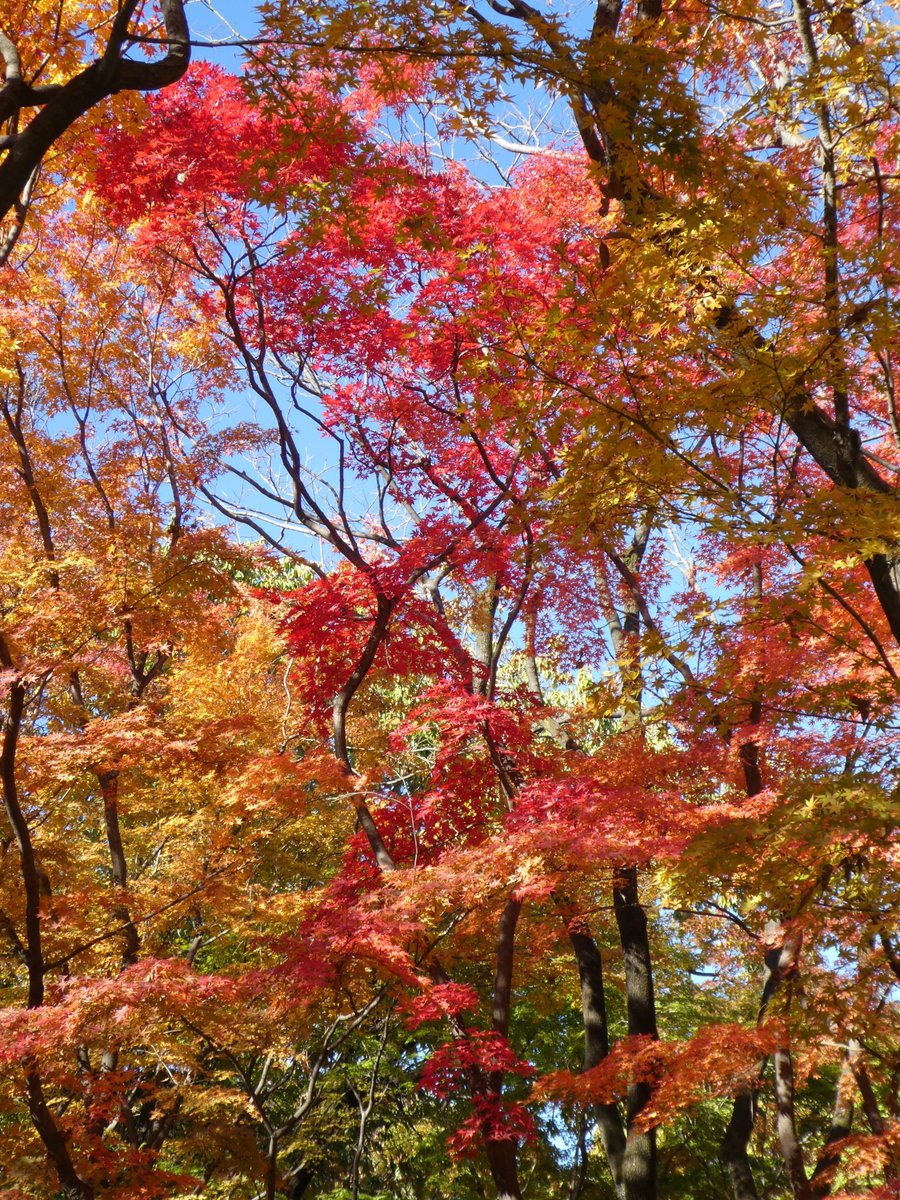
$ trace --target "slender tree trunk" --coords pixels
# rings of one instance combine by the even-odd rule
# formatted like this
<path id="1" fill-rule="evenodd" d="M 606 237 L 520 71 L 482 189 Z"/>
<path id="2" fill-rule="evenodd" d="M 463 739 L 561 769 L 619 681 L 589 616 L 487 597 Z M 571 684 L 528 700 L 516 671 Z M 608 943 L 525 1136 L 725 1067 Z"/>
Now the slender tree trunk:
<path id="1" fill-rule="evenodd" d="M 104 808 L 104 821 L 111 863 L 113 885 L 124 894 L 128 884 L 127 863 L 122 839 L 118 813 L 118 770 L 112 769 L 98 773 Z M 112 906 L 112 914 L 123 927 L 122 968 L 129 967 L 137 962 L 140 946 L 139 934 L 133 922 L 128 905 L 123 901 Z"/>
<path id="2" fill-rule="evenodd" d="M 793 1068 L 791 1052 L 787 1046 L 781 1046 L 774 1052 L 774 1062 L 777 1136 L 790 1187 L 795 1200 L 812 1200 L 803 1159 L 803 1152 L 797 1135 L 795 1113 Z"/>
<path id="3" fill-rule="evenodd" d="M 601 957 L 598 947 L 585 926 L 579 929 L 572 920 L 568 923 L 570 941 L 574 951 L 580 976 L 584 1038 L 583 1070 L 587 1071 L 599 1064 L 609 1054 L 609 1044 Z M 625 1196 L 623 1170 L 626 1142 L 622 1117 L 618 1106 L 613 1103 L 597 1103 L 592 1108 L 598 1132 L 604 1148 L 617 1193 L 621 1198 Z"/>
<path id="4" fill-rule="evenodd" d="M 747 1149 L 754 1125 L 755 1109 L 755 1090 L 748 1085 L 740 1090 L 735 1098 L 730 1119 L 721 1143 L 720 1153 L 728 1172 L 735 1200 L 759 1200 Z"/>
<path id="5" fill-rule="evenodd" d="M 504 1037 L 508 1036 L 511 1011 L 512 981 L 516 927 L 522 906 L 522 902 L 511 895 L 500 918 L 495 959 L 495 976 L 492 1009 L 492 1024 L 494 1031 Z M 485 1138 L 486 1157 L 497 1189 L 498 1200 L 521 1200 L 522 1195 L 518 1175 L 518 1148 L 514 1139 L 500 1141 Z M 502 1090 L 503 1072 L 491 1074 L 487 1082 L 489 1093 L 499 1100 Z"/>
<path id="6" fill-rule="evenodd" d="M 748 1085 L 741 1088 L 735 1097 L 730 1118 L 720 1146 L 720 1155 L 728 1172 L 735 1200 L 758 1200 L 758 1194 L 749 1158 L 748 1148 L 755 1120 L 756 1088 Z M 745 790 L 749 799 L 758 794 L 764 789 L 758 746 L 754 739 L 747 739 L 739 747 L 739 758 L 744 776 Z M 762 718 L 762 705 L 758 699 L 753 699 L 750 709 L 750 726 L 759 726 Z M 758 564 L 754 569 L 753 581 L 756 598 L 760 600 L 762 592 L 761 573 Z M 764 998 L 762 1012 L 766 1002 Z"/>
<path id="7" fill-rule="evenodd" d="M 40 923 L 41 881 L 28 823 L 19 800 L 16 777 L 16 752 L 25 709 L 25 687 L 17 678 L 9 685 L 9 701 L 3 725 L 0 753 L 0 780 L 7 817 L 20 854 L 23 890 L 25 894 L 25 950 L 29 980 L 27 1006 L 30 1010 L 43 1005 L 45 971 Z M 25 1082 L 29 1114 L 58 1178 L 65 1200 L 91 1200 L 94 1190 L 80 1179 L 71 1160 L 65 1138 L 56 1123 L 46 1102 L 40 1076 L 32 1062 L 26 1064 Z M 0 665 L 10 671 L 14 665 L 6 641 L 0 635 Z"/>
<path id="8" fill-rule="evenodd" d="M 654 992 L 647 919 L 638 897 L 638 876 L 636 867 L 622 867 L 615 870 L 613 893 L 615 914 L 623 950 L 629 1035 L 657 1036 Z M 655 1200 L 657 1175 L 655 1130 L 640 1133 L 634 1128 L 635 1122 L 649 1100 L 652 1090 L 650 1083 L 638 1082 L 629 1087 L 627 1099 L 627 1136 L 622 1169 L 625 1200 Z"/>
<path id="9" fill-rule="evenodd" d="M 92 1187 L 80 1179 L 74 1168 L 65 1140 L 48 1108 L 39 1075 L 35 1070 L 29 1070 L 26 1075 L 26 1085 L 29 1113 L 59 1180 L 61 1191 L 67 1200 L 93 1200 L 94 1192 Z"/>
<path id="10" fill-rule="evenodd" d="M 622 707 L 622 732 L 643 744 L 641 622 L 643 602 L 638 575 L 653 525 L 653 510 L 642 511 L 630 544 L 622 557 L 611 552 L 609 556 L 622 578 L 625 589 L 621 622 L 616 612 L 613 597 L 602 576 L 598 581 L 601 606 L 607 615 L 621 683 Z M 648 922 L 638 894 L 638 868 L 633 865 L 617 865 L 613 871 L 613 905 L 623 956 L 628 1034 L 658 1037 Z M 653 1091 L 649 1083 L 641 1082 L 629 1087 L 626 1108 L 626 1136 L 621 1169 L 621 1184 L 624 1200 L 656 1200 L 657 1186 L 656 1131 L 638 1131 L 635 1126 Z"/>

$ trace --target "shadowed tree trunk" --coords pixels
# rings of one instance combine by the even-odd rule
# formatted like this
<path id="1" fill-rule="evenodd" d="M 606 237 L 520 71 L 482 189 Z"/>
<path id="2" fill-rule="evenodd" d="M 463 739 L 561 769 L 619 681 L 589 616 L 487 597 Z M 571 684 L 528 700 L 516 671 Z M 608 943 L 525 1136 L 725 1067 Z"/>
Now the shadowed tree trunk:
<path id="1" fill-rule="evenodd" d="M 603 981 L 602 961 L 599 949 L 583 921 L 575 918 L 567 921 L 567 928 L 578 966 L 581 986 L 582 1015 L 584 1030 L 583 1070 L 587 1071 L 599 1064 L 610 1053 Z M 615 1103 L 595 1103 L 593 1107 L 594 1117 L 618 1195 L 624 1197 L 623 1165 L 626 1146 L 625 1132 L 621 1114 Z"/>

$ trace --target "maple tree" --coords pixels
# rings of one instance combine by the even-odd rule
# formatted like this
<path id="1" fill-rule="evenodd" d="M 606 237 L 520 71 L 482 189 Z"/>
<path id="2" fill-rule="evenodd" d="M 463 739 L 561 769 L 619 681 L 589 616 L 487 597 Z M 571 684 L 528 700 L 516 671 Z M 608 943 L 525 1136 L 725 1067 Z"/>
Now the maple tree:
<path id="1" fill-rule="evenodd" d="M 144 103 L 128 97 L 19 235 L 3 276 L 5 802 L 11 831 L 0 911 L 7 948 L 2 1180 L 10 1195 L 118 1195 L 523 1196 L 524 1179 L 550 1197 L 893 1196 L 897 1178 L 897 550 L 898 433 L 893 378 L 896 207 L 895 24 L 872 6 L 606 4 L 572 23 L 514 0 L 487 9 L 261 6 L 265 25 L 242 81 L 203 63 Z M 503 110 L 511 86 L 546 97 L 555 142 Z M 225 531 L 225 519 L 254 536 L 249 549 Z"/>

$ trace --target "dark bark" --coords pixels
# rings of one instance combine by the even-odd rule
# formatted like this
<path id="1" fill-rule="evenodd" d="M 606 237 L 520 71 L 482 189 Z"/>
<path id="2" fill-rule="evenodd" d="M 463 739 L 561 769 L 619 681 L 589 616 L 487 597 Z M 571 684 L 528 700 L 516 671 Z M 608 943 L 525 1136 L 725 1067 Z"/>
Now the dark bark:
<path id="1" fill-rule="evenodd" d="M 885 1128 L 884 1119 L 882 1115 L 867 1071 L 864 1064 L 860 1061 L 858 1056 L 853 1056 L 851 1060 L 851 1065 L 860 1093 L 861 1105 L 872 1133 L 876 1135 L 883 1135 Z"/>
<path id="2" fill-rule="evenodd" d="M 504 1036 L 508 1036 L 511 1007 L 511 999 L 513 964 L 516 927 L 523 903 L 514 897 L 510 897 L 505 907 L 499 923 L 495 960 L 495 977 L 492 1008 L 492 1022 L 494 1031 Z"/>
<path id="3" fill-rule="evenodd" d="M 522 1200 L 522 1193 L 518 1178 L 516 1145 L 511 1139 L 502 1141 L 485 1141 L 485 1149 L 490 1171 L 497 1190 L 497 1200 Z"/>
<path id="4" fill-rule="evenodd" d="M 55 589 L 59 587 L 59 576 L 55 564 L 56 554 L 49 515 L 36 481 L 32 460 L 25 437 L 22 421 L 26 402 L 26 378 L 17 354 L 15 360 L 17 379 L 15 405 L 11 408 L 6 395 L 0 395 L 0 407 L 9 433 L 15 445 L 19 462 L 18 473 L 28 492 L 37 523 L 44 553 L 49 565 L 48 576 L 50 586 Z"/>
<path id="5" fill-rule="evenodd" d="M 876 554 L 865 560 L 865 565 L 877 597 L 896 641 L 900 644 L 900 583 L 898 583 L 898 562 L 896 558 L 891 560 L 883 554 Z"/>
<path id="6" fill-rule="evenodd" d="M 773 399 L 780 401 L 781 414 L 788 426 L 819 467 L 837 487 L 853 491 L 867 491 L 900 502 L 896 489 L 884 479 L 864 454 L 859 433 L 844 423 L 835 420 L 813 402 L 802 379 L 786 388 L 772 368 Z M 749 325 L 735 305 L 723 304 L 713 318 L 712 325 L 724 338 L 736 362 L 740 365 L 756 367 L 765 362 L 767 347 L 765 339 Z M 900 642 L 900 552 L 890 557 L 882 553 L 871 554 L 864 562 L 875 592 L 895 639 Z"/>
<path id="7" fill-rule="evenodd" d="M 879 925 L 878 930 L 878 937 L 890 968 L 896 977 L 900 980 L 900 955 L 890 936 L 885 931 L 883 926 Z"/>
<path id="8" fill-rule="evenodd" d="M 80 1179 L 74 1168 L 67 1145 L 48 1108 L 38 1074 L 30 1069 L 25 1076 L 29 1113 L 33 1123 L 40 1136 L 58 1178 L 63 1195 L 69 1200 L 92 1200 L 94 1192 L 92 1187 Z"/>
<path id="9" fill-rule="evenodd" d="M 290 1200 L 302 1200 L 315 1177 L 315 1172 L 304 1165 L 291 1172 L 286 1194 Z"/>
<path id="10" fill-rule="evenodd" d="M 735 1200 L 759 1200 L 747 1150 L 753 1128 L 755 1115 L 755 1089 L 746 1085 L 738 1093 L 735 1098 L 730 1119 L 721 1143 L 720 1153 L 729 1175 Z"/>
<path id="11" fill-rule="evenodd" d="M 111 863 L 113 885 L 124 892 L 128 885 L 127 863 L 122 840 L 118 814 L 118 784 L 119 774 L 116 769 L 98 772 L 104 808 L 104 822 Z M 111 909 L 113 917 L 122 924 L 122 967 L 127 967 L 137 962 L 140 946 L 139 935 L 127 905 L 124 901 L 115 904 Z"/>
<path id="12" fill-rule="evenodd" d="M 781 1046 L 774 1052 L 776 1120 L 778 1140 L 789 1183 L 795 1200 L 810 1200 L 810 1190 L 803 1159 L 803 1154 L 796 1131 L 792 1058 L 788 1046 Z"/>
<path id="13" fill-rule="evenodd" d="M 826 318 L 826 331 L 830 345 L 828 355 L 833 405 L 836 423 L 845 433 L 849 428 L 850 415 L 848 390 L 849 384 L 840 309 L 840 251 L 838 217 L 838 185 L 831 113 L 828 103 L 822 97 L 815 106 L 820 152 L 822 191 L 822 239 L 824 256 L 823 269 L 824 294 L 823 302 Z M 807 0 L 794 0 L 794 15 L 808 73 L 812 79 L 819 75 L 819 58 L 813 26 L 813 17 Z"/>
<path id="14" fill-rule="evenodd" d="M 10 683 L 8 705 L 3 727 L 3 738 L 0 750 L 0 779 L 6 813 L 20 856 L 22 879 L 25 901 L 25 946 L 28 970 L 28 1008 L 37 1008 L 44 1002 L 44 966 L 40 923 L 41 879 L 35 856 L 30 830 L 19 800 L 15 771 L 15 760 L 25 705 L 25 686 L 19 679 Z M 0 635 L 0 666 L 13 671 L 13 663 L 5 642 Z"/>
<path id="15" fill-rule="evenodd" d="M 862 1058 L 859 1043 L 851 1042 L 850 1053 L 850 1064 L 859 1090 L 861 1107 L 870 1129 L 875 1136 L 882 1136 L 889 1126 L 882 1114 L 872 1083 Z M 884 1167 L 885 1179 L 894 1182 L 900 1177 L 900 1162 L 896 1148 L 892 1147 Z M 895 1072 L 889 1104 L 891 1113 L 896 1117 L 896 1090 L 897 1076 Z"/>
<path id="16" fill-rule="evenodd" d="M 50 148 L 79 118 L 105 99 L 119 92 L 129 90 L 147 91 L 160 89 L 177 81 L 186 71 L 190 57 L 189 33 L 182 0 L 163 0 L 161 5 L 169 48 L 164 58 L 151 62 L 130 61 L 120 57 L 127 41 L 129 23 L 138 6 L 137 0 L 129 0 L 119 9 L 103 56 L 64 84 L 45 87 L 32 87 L 23 81 L 16 47 L 7 35 L 0 39 L 0 47 L 5 67 L 5 81 L 0 93 L 0 121 L 7 120 L 27 108 L 39 108 L 38 113 L 13 139 L 0 166 L 0 220 L 15 208 L 30 179 Z"/>
<path id="17" fill-rule="evenodd" d="M 611 630 L 621 684 L 623 733 L 643 740 L 642 698 L 643 684 L 640 634 L 643 602 L 638 574 L 653 526 L 653 511 L 645 508 L 640 514 L 631 542 L 621 557 L 613 553 L 609 556 L 622 576 L 625 587 L 621 622 L 615 612 L 611 595 L 607 596 L 607 607 L 615 617 Z M 628 1034 L 657 1038 L 657 1029 L 648 921 L 638 895 L 638 871 L 635 865 L 618 865 L 613 872 L 613 904 L 623 957 Z M 640 1131 L 636 1128 L 637 1119 L 649 1100 L 653 1088 L 646 1082 L 638 1082 L 629 1087 L 626 1105 L 626 1136 L 621 1165 L 621 1193 L 626 1200 L 655 1200 L 657 1187 L 656 1135 L 654 1130 Z"/>
<path id="18" fill-rule="evenodd" d="M 38 526 L 42 546 L 48 565 L 48 581 L 52 589 L 59 590 L 60 580 L 56 564 L 56 552 L 50 516 L 37 483 L 34 466 L 22 423 L 26 400 L 26 377 L 18 357 L 16 363 L 18 379 L 15 406 L 11 407 L 7 398 L 0 396 L 0 407 L 9 433 L 15 445 L 19 462 L 19 474 L 26 487 Z M 104 807 L 104 821 L 110 854 L 114 887 L 127 888 L 127 867 L 118 819 L 118 772 L 113 769 L 98 773 Z M 132 673 L 132 703 L 136 703 L 146 686 L 164 666 L 164 656 L 158 653 L 154 664 L 145 671 L 148 654 L 141 652 L 136 656 L 131 634 L 131 622 L 126 620 L 125 627 L 127 652 Z M 112 910 L 113 914 L 124 926 L 123 967 L 138 961 L 139 937 L 126 905 L 118 904 Z M 72 700 L 82 711 L 79 723 L 82 729 L 88 720 L 78 672 L 72 671 L 69 680 L 69 692 Z"/>
<path id="19" fill-rule="evenodd" d="M 652 967 L 646 914 L 639 902 L 637 868 L 633 867 L 619 867 L 614 871 L 613 893 L 614 909 L 623 953 L 629 1035 L 657 1036 Z M 638 1132 L 634 1124 L 650 1098 L 652 1087 L 648 1082 L 641 1081 L 629 1086 L 627 1101 L 627 1135 L 622 1174 L 626 1200 L 656 1200 L 656 1131 Z"/>
<path id="20" fill-rule="evenodd" d="M 362 654 L 341 691 L 335 697 L 333 703 L 333 734 L 335 755 L 343 764 L 349 774 L 354 775 L 346 738 L 346 718 L 351 700 L 367 675 L 384 640 L 395 605 L 384 597 L 379 597 L 374 625 Z M 380 870 L 395 870 L 396 865 L 384 842 L 367 805 L 360 798 L 356 803 L 358 825 L 366 835 Z"/>
<path id="21" fill-rule="evenodd" d="M 731 1115 L 720 1145 L 720 1155 L 726 1167 L 731 1183 L 734 1200 L 759 1200 L 748 1151 L 756 1114 L 756 1086 L 745 1085 L 737 1093 L 733 1103 Z M 749 738 L 739 746 L 739 758 L 744 776 L 745 790 L 748 797 L 753 797 L 763 790 L 763 781 L 758 746 L 755 740 Z M 752 700 L 750 712 L 750 724 L 758 727 L 762 718 L 762 706 L 759 700 Z M 764 1012 L 771 992 L 767 990 L 775 977 L 770 969 L 764 984 L 760 1015 Z M 761 598 L 761 578 L 757 567 L 754 578 L 756 599 Z"/>
<path id="22" fill-rule="evenodd" d="M 133 708 L 142 697 L 144 692 L 151 682 L 161 673 L 167 662 L 167 656 L 161 651 L 157 650 L 152 661 L 150 661 L 149 651 L 137 649 L 134 643 L 132 621 L 126 618 L 123 622 L 126 652 L 132 678 L 130 688 L 131 698 L 128 706 Z"/>
<path id="23" fill-rule="evenodd" d="M 375 620 L 362 654 L 353 669 L 344 686 L 334 699 L 333 706 L 333 734 L 335 755 L 348 770 L 352 770 L 346 738 L 346 716 L 351 700 L 364 680 L 386 635 L 390 619 L 395 605 L 384 597 L 378 597 Z"/>
<path id="24" fill-rule="evenodd" d="M 515 1140 L 498 1140 L 484 1138 L 485 1155 L 497 1192 L 497 1200 L 522 1200 L 522 1193 L 518 1177 L 518 1158 Z M 470 1092 L 473 1098 L 484 1097 L 488 1092 L 489 1085 L 481 1066 L 474 1064 L 468 1068 L 466 1073 Z M 433 955 L 428 962 L 429 974 L 436 983 L 443 984 L 451 982 L 439 961 Z M 457 1015 L 451 1014 L 447 1019 L 455 1039 L 465 1040 L 469 1034 Z"/>
<path id="25" fill-rule="evenodd" d="M 9 700 L 3 726 L 2 746 L 0 750 L 0 778 L 7 817 L 20 854 L 23 888 L 25 895 L 25 937 L 24 948 L 28 973 L 28 1008 L 37 1008 L 43 1003 L 45 970 L 40 927 L 41 873 L 36 862 L 30 830 L 19 800 L 15 774 L 15 759 L 25 706 L 25 689 L 22 681 L 14 680 L 9 687 Z M 27 1064 L 25 1079 L 29 1114 L 46 1150 L 67 1200 L 90 1200 L 94 1191 L 78 1177 L 71 1160 L 66 1143 L 47 1106 L 39 1075 L 33 1065 Z M 0 665 L 11 672 L 15 667 L 5 641 L 0 635 Z"/>
<path id="26" fill-rule="evenodd" d="M 505 906 L 499 923 L 495 962 L 495 976 L 492 1007 L 492 1026 L 495 1032 L 504 1037 L 508 1036 L 511 1007 L 512 981 L 516 927 L 522 906 L 521 901 L 511 896 Z M 498 1200 L 519 1200 L 521 1192 L 518 1176 L 518 1155 L 516 1142 L 512 1139 L 500 1141 L 485 1138 L 486 1157 L 497 1189 Z M 503 1072 L 492 1072 L 487 1081 L 488 1091 L 499 1099 L 502 1090 Z"/>
<path id="27" fill-rule="evenodd" d="M 740 745 L 739 752 L 739 757 L 744 777 L 746 793 L 749 799 L 759 794 L 763 789 L 763 783 L 758 744 L 753 740 L 747 740 Z M 750 722 L 752 726 L 758 726 L 762 718 L 762 705 L 758 700 L 754 700 L 751 705 Z"/>
<path id="28" fill-rule="evenodd" d="M 622 4 L 621 0 L 598 0 L 593 25 L 593 35 L 606 34 L 614 34 L 618 26 L 621 13 Z"/>
<path id="29" fill-rule="evenodd" d="M 584 1030 L 583 1070 L 587 1071 L 599 1064 L 609 1054 L 609 1040 L 603 981 L 602 960 L 599 949 L 585 927 L 579 929 L 575 922 L 567 921 L 569 936 L 577 962 L 581 986 L 582 1015 Z M 613 1103 L 598 1103 L 592 1106 L 594 1117 L 618 1195 L 624 1197 L 623 1165 L 626 1143 L 624 1124 L 618 1106 Z"/>
<path id="30" fill-rule="evenodd" d="M 599 948 L 583 918 L 575 912 L 562 895 L 557 893 L 553 896 L 561 910 L 579 971 L 584 1041 L 582 1070 L 587 1071 L 598 1065 L 609 1054 L 609 1037 L 604 988 L 602 959 Z M 624 1197 L 623 1163 L 626 1143 L 625 1126 L 617 1103 L 598 1103 L 592 1106 L 596 1127 L 603 1145 L 617 1195 Z M 526 667 L 529 685 L 543 707 L 542 691 L 534 651 L 536 610 L 532 609 L 526 617 Z M 554 729 L 555 739 L 565 750 L 578 751 L 578 746 L 563 728 Z M 618 621 L 614 609 L 611 616 Z"/>

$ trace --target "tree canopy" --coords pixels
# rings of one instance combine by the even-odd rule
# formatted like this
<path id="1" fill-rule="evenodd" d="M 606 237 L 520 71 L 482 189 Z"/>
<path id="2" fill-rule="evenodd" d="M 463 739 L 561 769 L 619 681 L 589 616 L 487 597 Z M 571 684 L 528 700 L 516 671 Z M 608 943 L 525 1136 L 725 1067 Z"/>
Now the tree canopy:
<path id="1" fill-rule="evenodd" d="M 607 1 L 570 9 L 512 0 L 447 5 L 363 0 L 261 4 L 234 73 L 212 63 L 193 6 L 42 0 L 8 5 L 0 24 L 0 721 L 0 773 L 6 817 L 0 853 L 0 1195 L 9 1200 L 221 1197 L 237 1200 L 720 1200 L 887 1200 L 900 1194 L 898 814 L 900 810 L 900 429 L 894 378 L 900 250 L 900 26 L 886 4 Z"/>

